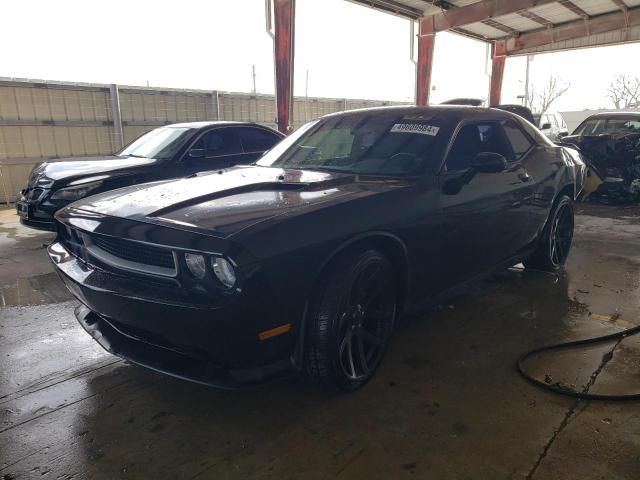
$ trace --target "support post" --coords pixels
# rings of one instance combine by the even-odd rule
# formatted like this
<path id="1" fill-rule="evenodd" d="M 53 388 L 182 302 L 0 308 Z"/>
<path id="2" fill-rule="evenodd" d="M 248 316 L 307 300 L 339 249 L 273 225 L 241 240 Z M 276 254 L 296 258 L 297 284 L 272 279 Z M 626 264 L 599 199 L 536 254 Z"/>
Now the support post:
<path id="1" fill-rule="evenodd" d="M 214 118 L 214 120 L 221 120 L 220 115 L 219 98 L 219 94 L 218 90 L 214 90 L 211 94 L 212 100 L 212 111 Z"/>
<path id="2" fill-rule="evenodd" d="M 124 146 L 124 138 L 119 97 L 118 85 L 111 83 L 110 87 L 111 109 L 114 132 L 114 143 L 115 151 L 121 150 Z"/>
<path id="3" fill-rule="evenodd" d="M 432 19 L 421 19 L 420 24 L 418 42 L 418 53 L 416 73 L 416 91 L 415 100 L 417 106 L 428 106 L 431 87 L 432 69 L 435 41 L 435 33 L 433 26 Z"/>
<path id="4" fill-rule="evenodd" d="M 293 105 L 294 46 L 295 14 L 295 0 L 274 0 L 275 39 L 274 46 L 276 108 L 278 130 L 285 134 L 291 133 L 291 117 Z"/>
<path id="5" fill-rule="evenodd" d="M 499 40 L 494 42 L 492 49 L 492 67 L 490 85 L 489 106 L 492 107 L 500 104 L 501 100 L 501 93 L 506 57 L 506 42 L 503 40 Z"/>

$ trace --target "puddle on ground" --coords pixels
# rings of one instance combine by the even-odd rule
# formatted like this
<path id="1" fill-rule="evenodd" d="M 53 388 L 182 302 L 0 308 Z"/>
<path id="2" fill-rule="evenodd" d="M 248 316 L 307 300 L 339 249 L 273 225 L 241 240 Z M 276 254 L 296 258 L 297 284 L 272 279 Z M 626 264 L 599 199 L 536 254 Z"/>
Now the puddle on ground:
<path id="1" fill-rule="evenodd" d="M 0 307 L 50 304 L 64 302 L 73 298 L 55 272 L 51 272 L 46 274 L 17 279 L 13 284 L 2 285 L 0 288 Z"/>

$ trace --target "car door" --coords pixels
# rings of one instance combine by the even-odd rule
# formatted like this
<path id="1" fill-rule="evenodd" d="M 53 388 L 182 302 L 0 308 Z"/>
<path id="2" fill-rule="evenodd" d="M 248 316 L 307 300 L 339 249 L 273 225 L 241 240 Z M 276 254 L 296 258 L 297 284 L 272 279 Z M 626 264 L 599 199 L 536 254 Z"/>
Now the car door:
<path id="1" fill-rule="evenodd" d="M 230 127 L 219 127 L 207 131 L 200 136 L 185 155 L 182 163 L 189 173 L 226 168 L 242 162 L 244 158 L 244 153 L 238 132 L 238 128 Z"/>
<path id="2" fill-rule="evenodd" d="M 244 127 L 238 128 L 238 133 L 244 152 L 242 163 L 247 164 L 254 162 L 263 155 L 265 151 L 269 150 L 283 138 L 273 132 L 264 128 L 249 126 Z"/>
<path id="3" fill-rule="evenodd" d="M 491 120 L 467 122 L 460 125 L 451 144 L 440 177 L 440 201 L 443 219 L 443 238 L 444 250 L 442 258 L 445 262 L 442 277 L 445 284 L 452 285 L 509 259 L 524 247 L 528 222 L 531 218 L 527 208 L 532 200 L 534 189 L 532 180 L 523 165 L 524 151 L 516 155 L 504 129 L 508 121 Z M 495 173 L 481 173 L 474 171 L 470 164 L 477 155 L 484 152 L 496 153 L 505 157 L 508 167 L 503 171 Z"/>

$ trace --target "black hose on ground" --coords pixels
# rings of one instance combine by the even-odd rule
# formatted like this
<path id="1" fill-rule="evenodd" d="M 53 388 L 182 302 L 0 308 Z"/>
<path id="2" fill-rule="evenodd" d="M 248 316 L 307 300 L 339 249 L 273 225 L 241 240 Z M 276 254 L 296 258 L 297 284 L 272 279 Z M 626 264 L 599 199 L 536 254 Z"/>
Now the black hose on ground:
<path id="1" fill-rule="evenodd" d="M 552 384 L 536 378 L 527 372 L 524 365 L 527 358 L 533 355 L 549 351 L 569 348 L 615 340 L 621 340 L 626 337 L 640 333 L 640 326 L 636 326 L 619 332 L 592 338 L 540 347 L 532 350 L 520 356 L 517 361 L 517 370 L 526 380 L 539 387 L 555 393 L 580 399 L 593 400 L 636 400 L 640 399 L 640 393 L 636 393 L 623 395 L 610 395 L 593 393 L 589 393 L 586 389 L 583 391 L 578 391 L 564 385 L 556 383 Z"/>

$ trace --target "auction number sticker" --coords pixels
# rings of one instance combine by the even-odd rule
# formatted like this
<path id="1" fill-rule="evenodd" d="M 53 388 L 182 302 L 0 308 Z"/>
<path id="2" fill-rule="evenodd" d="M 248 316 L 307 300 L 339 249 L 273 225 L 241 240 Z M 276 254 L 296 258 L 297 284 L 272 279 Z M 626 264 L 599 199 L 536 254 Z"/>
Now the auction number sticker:
<path id="1" fill-rule="evenodd" d="M 422 134 L 432 136 L 436 136 L 440 128 L 436 126 L 422 124 L 408 123 L 399 123 L 392 126 L 390 133 L 409 133 Z"/>

